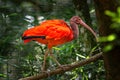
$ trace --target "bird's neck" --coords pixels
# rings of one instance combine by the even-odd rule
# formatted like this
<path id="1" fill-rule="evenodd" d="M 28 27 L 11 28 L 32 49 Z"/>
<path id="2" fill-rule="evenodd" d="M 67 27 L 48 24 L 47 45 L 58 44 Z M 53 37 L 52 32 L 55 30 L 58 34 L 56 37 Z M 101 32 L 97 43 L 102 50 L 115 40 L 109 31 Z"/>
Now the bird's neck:
<path id="1" fill-rule="evenodd" d="M 79 34 L 79 32 L 78 25 L 76 23 L 72 22 L 70 22 L 70 25 L 73 32 L 74 38 L 78 38 Z"/>

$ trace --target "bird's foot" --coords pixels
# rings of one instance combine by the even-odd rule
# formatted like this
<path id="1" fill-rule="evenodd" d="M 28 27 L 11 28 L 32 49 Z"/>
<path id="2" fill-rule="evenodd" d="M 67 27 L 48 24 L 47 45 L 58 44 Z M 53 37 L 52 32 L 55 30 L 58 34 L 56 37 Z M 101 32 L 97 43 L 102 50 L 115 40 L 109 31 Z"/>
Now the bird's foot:
<path id="1" fill-rule="evenodd" d="M 63 71 L 67 70 L 64 68 L 68 66 L 66 65 L 60 65 L 56 68 L 59 69 L 60 67 Z"/>
<path id="2" fill-rule="evenodd" d="M 49 71 L 40 71 L 41 74 L 46 74 L 49 78 L 50 74 Z"/>

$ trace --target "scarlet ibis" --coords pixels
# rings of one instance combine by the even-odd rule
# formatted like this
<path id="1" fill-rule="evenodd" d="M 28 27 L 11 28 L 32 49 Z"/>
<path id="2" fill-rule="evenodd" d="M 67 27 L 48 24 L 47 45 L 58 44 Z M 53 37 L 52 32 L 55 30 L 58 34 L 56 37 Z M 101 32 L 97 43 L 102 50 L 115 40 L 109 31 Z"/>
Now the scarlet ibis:
<path id="1" fill-rule="evenodd" d="M 97 37 L 95 32 L 84 22 L 83 21 L 79 16 L 73 16 L 70 20 L 70 26 L 63 20 L 55 19 L 51 20 L 47 20 L 43 22 L 39 25 L 34 27 L 35 28 L 31 28 L 25 31 L 24 32 L 22 36 L 23 41 L 24 39 L 24 43 L 25 43 L 29 42 L 33 40 L 43 44 L 46 44 L 48 48 L 45 53 L 44 58 L 43 67 L 42 71 L 43 70 L 44 72 L 46 63 L 46 58 L 48 55 L 49 54 L 58 65 L 58 66 L 62 66 L 61 65 L 56 59 L 53 55 L 51 49 L 52 51 L 52 47 L 55 46 L 63 44 L 67 42 L 69 42 L 75 39 L 79 36 L 78 24 L 79 24 L 86 28 L 87 29 L 95 36 L 95 37 L 97 41 Z"/>

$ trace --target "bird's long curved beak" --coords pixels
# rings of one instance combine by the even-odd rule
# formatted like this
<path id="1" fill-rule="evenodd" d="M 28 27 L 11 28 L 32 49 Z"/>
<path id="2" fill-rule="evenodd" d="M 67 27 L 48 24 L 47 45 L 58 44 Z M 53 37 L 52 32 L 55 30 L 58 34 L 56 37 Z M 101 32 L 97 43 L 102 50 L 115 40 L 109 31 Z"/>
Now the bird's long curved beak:
<path id="1" fill-rule="evenodd" d="M 96 33 L 91 27 L 87 25 L 84 21 L 80 20 L 79 23 L 79 24 L 87 29 L 93 34 L 96 39 L 97 43 L 98 42 L 98 38 Z"/>

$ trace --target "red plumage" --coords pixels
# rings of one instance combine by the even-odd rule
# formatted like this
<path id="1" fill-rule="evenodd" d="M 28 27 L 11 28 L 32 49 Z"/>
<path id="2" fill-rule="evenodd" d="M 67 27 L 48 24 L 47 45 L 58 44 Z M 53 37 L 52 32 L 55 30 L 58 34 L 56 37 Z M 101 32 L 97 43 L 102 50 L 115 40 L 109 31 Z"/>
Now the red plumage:
<path id="1" fill-rule="evenodd" d="M 34 27 L 35 28 L 31 28 L 27 30 L 23 33 L 23 37 L 34 36 L 45 36 L 45 39 L 39 38 L 33 38 L 24 40 L 25 43 L 30 41 L 33 40 L 34 40 L 47 45 L 49 49 L 50 48 L 53 48 L 51 47 L 56 46 L 62 44 L 63 44 L 72 40 L 73 38 L 73 30 L 72 32 L 71 27 L 68 26 L 65 21 L 61 20 L 57 20 L 57 19 L 55 20 L 47 20 L 43 22 L 39 25 Z"/>

